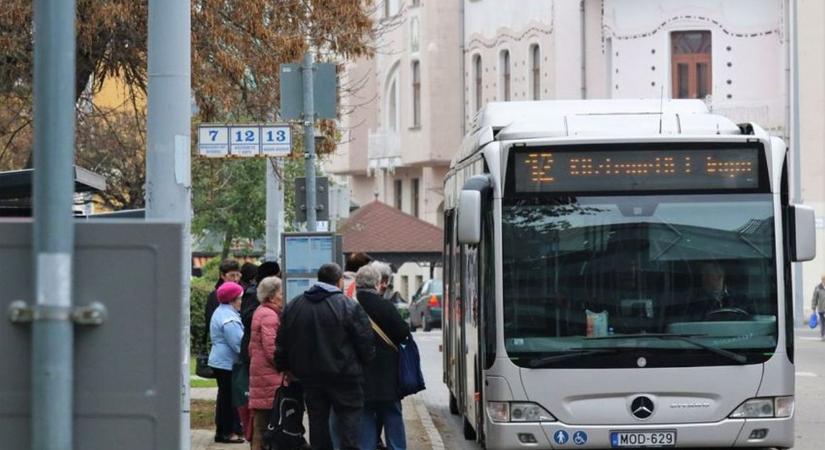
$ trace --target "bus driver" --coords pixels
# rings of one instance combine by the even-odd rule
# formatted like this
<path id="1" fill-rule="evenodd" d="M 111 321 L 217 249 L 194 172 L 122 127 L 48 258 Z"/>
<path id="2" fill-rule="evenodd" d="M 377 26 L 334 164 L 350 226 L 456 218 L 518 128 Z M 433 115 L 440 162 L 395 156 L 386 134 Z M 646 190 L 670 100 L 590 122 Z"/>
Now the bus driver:
<path id="1" fill-rule="evenodd" d="M 732 293 L 725 283 L 725 271 L 716 261 L 703 263 L 701 268 L 702 280 L 702 286 L 699 295 L 690 302 L 687 307 L 686 316 L 692 321 L 713 320 L 740 320 L 756 313 L 753 301 L 749 301 L 745 296 Z"/>

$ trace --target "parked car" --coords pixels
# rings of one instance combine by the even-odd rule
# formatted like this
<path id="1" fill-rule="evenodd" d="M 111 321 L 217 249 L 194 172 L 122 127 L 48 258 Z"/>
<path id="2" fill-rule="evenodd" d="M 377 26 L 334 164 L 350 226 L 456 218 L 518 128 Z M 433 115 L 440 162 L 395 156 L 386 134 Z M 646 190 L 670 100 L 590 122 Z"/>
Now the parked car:
<path id="1" fill-rule="evenodd" d="M 424 283 L 412 297 L 409 308 L 409 323 L 411 332 L 420 327 L 425 331 L 429 331 L 435 327 L 440 328 L 442 320 L 442 306 L 443 286 L 441 280 L 433 279 Z"/>
<path id="2" fill-rule="evenodd" d="M 409 306 L 406 301 L 401 295 L 398 291 L 392 291 L 392 294 L 385 294 L 385 298 L 392 302 L 401 316 L 404 320 L 408 320 L 409 316 Z"/>

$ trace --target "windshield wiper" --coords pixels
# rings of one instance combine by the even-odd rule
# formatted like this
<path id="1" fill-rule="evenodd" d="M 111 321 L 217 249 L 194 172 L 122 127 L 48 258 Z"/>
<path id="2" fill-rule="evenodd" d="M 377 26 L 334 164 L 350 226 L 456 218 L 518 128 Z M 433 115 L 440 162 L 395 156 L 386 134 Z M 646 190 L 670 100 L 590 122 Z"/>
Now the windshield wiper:
<path id="1" fill-rule="evenodd" d="M 579 357 L 601 354 L 613 354 L 618 353 L 619 349 L 615 348 L 606 348 L 602 349 L 577 350 L 561 354 L 543 357 L 534 359 L 529 362 L 529 366 L 532 368 L 541 368 L 562 361 Z"/>
<path id="2" fill-rule="evenodd" d="M 708 335 L 704 334 L 683 334 L 661 333 L 643 333 L 639 334 L 615 335 L 587 338 L 597 340 L 622 339 L 644 339 L 648 338 L 666 340 L 677 340 L 691 344 L 716 354 L 733 360 L 741 364 L 747 362 L 747 357 L 743 355 L 721 348 L 710 345 L 694 339 L 696 337 L 704 337 Z"/>

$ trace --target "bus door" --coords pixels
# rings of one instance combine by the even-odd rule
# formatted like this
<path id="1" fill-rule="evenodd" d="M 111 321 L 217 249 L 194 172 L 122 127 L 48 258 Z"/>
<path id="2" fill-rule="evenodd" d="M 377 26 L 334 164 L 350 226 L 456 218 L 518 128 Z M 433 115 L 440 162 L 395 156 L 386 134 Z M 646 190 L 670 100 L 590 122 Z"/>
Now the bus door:
<path id="1" fill-rule="evenodd" d="M 454 235 L 455 228 L 454 223 L 455 215 L 454 210 L 447 210 L 445 214 L 445 231 L 443 277 L 444 294 L 442 299 L 443 309 L 442 323 L 443 380 L 448 387 L 451 403 L 456 402 L 460 391 L 457 386 L 458 374 L 458 366 L 456 358 L 460 353 L 458 349 L 458 330 L 460 329 L 457 299 L 458 295 L 456 287 L 458 284 L 456 275 L 458 271 L 456 267 L 458 261 Z"/>
<path id="2" fill-rule="evenodd" d="M 478 402 L 481 389 L 481 379 L 479 353 L 480 344 L 479 335 L 479 312 L 480 308 L 478 266 L 478 246 L 466 246 L 462 247 L 462 275 L 461 279 L 463 315 L 463 347 L 464 351 L 462 368 L 463 374 L 462 379 L 464 384 L 465 418 L 474 429 L 478 431 L 479 416 L 480 406 Z M 465 437 L 469 438 L 471 433 L 465 433 Z"/>

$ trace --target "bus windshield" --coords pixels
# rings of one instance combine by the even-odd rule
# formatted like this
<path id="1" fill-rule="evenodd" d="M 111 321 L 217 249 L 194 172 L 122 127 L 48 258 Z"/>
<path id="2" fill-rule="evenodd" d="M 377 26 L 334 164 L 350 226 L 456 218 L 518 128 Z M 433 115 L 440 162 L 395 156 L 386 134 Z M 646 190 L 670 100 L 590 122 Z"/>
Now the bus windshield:
<path id="1" fill-rule="evenodd" d="M 503 199 L 502 222 L 504 329 L 505 346 L 510 358 L 521 367 L 595 368 L 622 367 L 679 367 L 705 365 L 726 365 L 765 362 L 777 346 L 777 300 L 773 202 L 771 194 L 730 194 L 606 196 L 537 195 Z"/>

